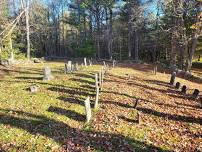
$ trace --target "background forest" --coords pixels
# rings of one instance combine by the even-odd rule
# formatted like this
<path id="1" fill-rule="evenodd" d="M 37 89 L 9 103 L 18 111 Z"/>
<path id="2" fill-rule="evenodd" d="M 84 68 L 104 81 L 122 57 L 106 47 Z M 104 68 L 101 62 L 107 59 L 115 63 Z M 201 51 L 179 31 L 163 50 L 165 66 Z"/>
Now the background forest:
<path id="1" fill-rule="evenodd" d="M 190 70 L 194 59 L 200 62 L 200 55 L 202 51 L 201 25 L 202 19 L 201 6 L 202 0 L 109 0 L 43 0 L 0 0 L 0 43 L 1 59 L 7 59 L 13 51 L 15 58 L 48 57 L 59 57 L 63 58 L 74 57 L 93 57 L 99 59 L 131 60 L 149 62 L 160 62 L 174 67 L 176 66 L 184 70 Z"/>

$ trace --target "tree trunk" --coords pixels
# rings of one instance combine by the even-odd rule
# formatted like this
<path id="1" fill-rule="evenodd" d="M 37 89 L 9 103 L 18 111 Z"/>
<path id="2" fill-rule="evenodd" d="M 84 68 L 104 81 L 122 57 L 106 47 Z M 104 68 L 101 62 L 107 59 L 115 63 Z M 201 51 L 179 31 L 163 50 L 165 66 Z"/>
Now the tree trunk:
<path id="1" fill-rule="evenodd" d="M 27 4 L 26 13 L 25 12 L 26 16 L 26 24 L 27 38 L 27 59 L 30 60 L 30 35 L 29 22 L 29 0 L 27 0 Z"/>

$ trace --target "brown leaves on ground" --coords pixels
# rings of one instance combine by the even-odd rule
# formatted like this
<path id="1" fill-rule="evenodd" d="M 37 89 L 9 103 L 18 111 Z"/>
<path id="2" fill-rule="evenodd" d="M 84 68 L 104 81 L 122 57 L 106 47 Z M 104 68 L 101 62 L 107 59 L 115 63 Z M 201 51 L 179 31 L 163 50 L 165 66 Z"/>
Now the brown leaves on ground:
<path id="1" fill-rule="evenodd" d="M 149 145 L 150 144 L 163 149 L 178 151 L 202 151 L 202 110 L 199 101 L 194 101 L 189 98 L 194 88 L 196 88 L 202 91 L 201 84 L 194 83 L 180 78 L 175 80 L 187 85 L 189 89 L 188 91 L 189 95 L 184 95 L 168 84 L 170 78 L 170 74 L 159 73 L 155 76 L 152 72 L 152 68 L 148 65 L 134 65 L 127 68 L 129 69 L 123 69 L 127 66 L 123 65 L 121 68 L 112 69 L 108 74 L 105 80 L 104 89 L 101 98 L 101 108 L 96 115 L 96 117 L 93 121 L 93 128 L 102 132 L 117 133 L 135 140 L 140 140 Z M 134 101 L 138 98 L 138 104 L 136 109 L 134 109 Z M 138 136 L 138 132 L 144 132 L 143 135 Z M 138 125 L 138 118 L 140 122 Z M 139 113 L 139 118 L 138 117 L 137 113 Z"/>

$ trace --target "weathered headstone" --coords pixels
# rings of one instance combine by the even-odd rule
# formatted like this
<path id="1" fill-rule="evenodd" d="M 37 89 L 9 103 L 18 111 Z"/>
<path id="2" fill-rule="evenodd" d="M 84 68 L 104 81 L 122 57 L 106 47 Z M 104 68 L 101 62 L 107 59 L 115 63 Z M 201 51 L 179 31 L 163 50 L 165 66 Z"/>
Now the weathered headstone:
<path id="1" fill-rule="evenodd" d="M 72 61 L 68 61 L 67 65 L 66 63 L 65 66 L 65 74 L 73 72 L 72 71 Z"/>
<path id="2" fill-rule="evenodd" d="M 156 64 L 154 67 L 154 73 L 156 76 L 158 68 Z"/>
<path id="3" fill-rule="evenodd" d="M 106 62 L 104 60 L 103 63 L 104 67 L 106 67 Z"/>
<path id="4" fill-rule="evenodd" d="M 104 67 L 102 67 L 101 70 L 101 75 L 102 73 L 101 79 L 102 77 L 101 81 L 101 84 L 103 84 L 104 78 Z"/>
<path id="5" fill-rule="evenodd" d="M 85 105 L 86 117 L 86 121 L 89 122 L 90 122 L 90 120 L 92 116 L 91 111 L 90 101 L 90 97 L 86 97 L 88 98 L 84 101 Z"/>
<path id="6" fill-rule="evenodd" d="M 102 73 L 103 72 L 99 71 L 99 87 L 101 91 L 102 89 Z"/>
<path id="7" fill-rule="evenodd" d="M 84 67 L 84 64 L 82 62 L 81 67 Z"/>
<path id="8" fill-rule="evenodd" d="M 10 54 L 9 59 L 8 60 L 9 64 L 13 64 L 14 60 L 14 55 L 13 50 Z"/>
<path id="9" fill-rule="evenodd" d="M 116 62 L 116 60 L 113 60 L 113 64 L 112 66 L 114 69 Z"/>
<path id="10" fill-rule="evenodd" d="M 53 79 L 54 77 L 53 78 L 52 73 L 50 67 L 46 66 L 44 69 L 44 75 L 43 80 L 48 81 Z"/>
<path id="11" fill-rule="evenodd" d="M 79 70 L 79 66 L 77 62 L 76 61 L 75 67 L 75 71 L 78 71 Z"/>
<path id="12" fill-rule="evenodd" d="M 34 85 L 30 86 L 30 92 L 33 93 L 37 93 L 38 91 L 38 86 Z"/>
<path id="13" fill-rule="evenodd" d="M 183 84 L 181 92 L 184 94 L 186 94 L 187 88 L 187 87 L 188 86 L 184 85 Z"/>
<path id="14" fill-rule="evenodd" d="M 98 88 L 99 86 L 98 78 L 98 74 L 96 72 L 95 77 L 95 88 Z"/>
<path id="15" fill-rule="evenodd" d="M 171 76 L 170 83 L 170 85 L 174 85 L 175 80 L 176 76 L 176 72 L 173 72 Z"/>
<path id="16" fill-rule="evenodd" d="M 92 66 L 92 62 L 90 58 L 89 61 L 89 66 Z"/>
<path id="17" fill-rule="evenodd" d="M 87 67 L 87 60 L 88 59 L 84 58 L 84 66 Z"/>
<path id="18" fill-rule="evenodd" d="M 176 89 L 180 89 L 181 84 L 179 83 L 181 82 L 177 82 L 175 87 Z"/>
<path id="19" fill-rule="evenodd" d="M 195 100 L 199 98 L 199 93 L 201 92 L 197 89 L 195 89 L 192 95 L 192 98 Z"/>
<path id="20" fill-rule="evenodd" d="M 96 109 L 98 106 L 99 94 L 99 87 L 97 85 L 96 90 L 96 96 L 94 108 Z"/>
<path id="21" fill-rule="evenodd" d="M 73 63 L 71 69 L 72 72 L 75 71 L 75 65 Z"/>

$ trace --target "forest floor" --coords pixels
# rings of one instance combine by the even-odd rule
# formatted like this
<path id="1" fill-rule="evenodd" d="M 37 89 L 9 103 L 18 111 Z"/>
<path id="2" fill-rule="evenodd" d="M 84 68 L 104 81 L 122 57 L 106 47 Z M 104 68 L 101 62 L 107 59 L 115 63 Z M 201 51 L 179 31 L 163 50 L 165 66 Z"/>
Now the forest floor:
<path id="1" fill-rule="evenodd" d="M 95 99 L 94 78 L 94 74 L 100 70 L 100 65 L 84 68 L 77 72 L 65 75 L 64 72 L 64 63 L 52 62 L 42 64 L 32 64 L 3 70 L 10 74 L 0 78 L 0 151 L 73 151 L 120 151 L 124 152 L 135 151 L 202 151 L 202 111 L 199 101 L 194 101 L 189 98 L 194 89 L 199 89 L 201 94 L 202 89 L 202 85 L 180 78 L 176 80 L 188 86 L 188 95 L 181 94 L 173 87 L 168 84 L 170 75 L 163 72 L 156 75 L 152 73 L 153 66 L 133 64 L 134 65 L 121 64 L 115 68 L 107 71 L 104 81 L 103 88 L 100 98 L 98 109 L 93 109 L 93 116 L 92 120 L 89 124 L 85 123 L 85 114 L 84 101 L 88 95 L 91 97 L 91 103 L 93 104 Z M 53 72 L 54 80 L 47 82 L 43 81 L 43 70 L 44 65 L 50 66 Z M 33 94 L 26 90 L 33 84 L 39 85 L 39 93 Z M 133 104 L 138 100 L 136 109 Z"/>

